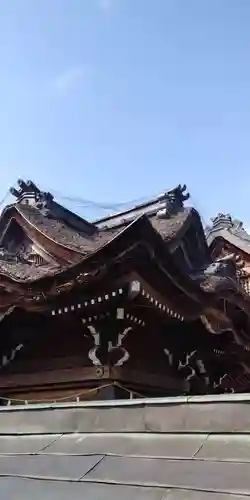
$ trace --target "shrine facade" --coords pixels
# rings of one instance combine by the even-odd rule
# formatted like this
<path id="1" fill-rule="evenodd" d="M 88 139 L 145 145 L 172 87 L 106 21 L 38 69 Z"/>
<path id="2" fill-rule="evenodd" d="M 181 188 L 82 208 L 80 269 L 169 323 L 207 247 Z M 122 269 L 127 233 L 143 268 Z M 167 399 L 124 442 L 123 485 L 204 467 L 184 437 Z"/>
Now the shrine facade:
<path id="1" fill-rule="evenodd" d="M 140 397 L 248 391 L 250 386 L 249 320 L 250 316 L 250 297 L 242 280 L 242 269 L 246 267 L 236 246 L 226 251 L 217 227 L 204 232 L 199 213 L 188 204 L 189 197 L 185 186 L 180 186 L 129 210 L 91 222 L 78 216 L 55 201 L 50 193 L 43 192 L 32 182 L 19 181 L 18 186 L 10 191 L 16 200 L 4 208 L 0 221 L 0 310 L 1 326 L 0 349 L 0 396 L 3 402 L 13 403 L 123 398 L 133 395 Z"/>

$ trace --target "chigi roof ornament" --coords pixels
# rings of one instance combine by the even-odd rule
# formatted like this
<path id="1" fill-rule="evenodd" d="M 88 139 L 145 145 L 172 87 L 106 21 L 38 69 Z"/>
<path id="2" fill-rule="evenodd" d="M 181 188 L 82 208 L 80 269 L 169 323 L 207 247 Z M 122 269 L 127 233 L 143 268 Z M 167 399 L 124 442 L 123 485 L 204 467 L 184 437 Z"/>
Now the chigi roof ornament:
<path id="1" fill-rule="evenodd" d="M 17 182 L 18 188 L 11 187 L 10 192 L 16 199 L 17 203 L 23 203 L 28 204 L 35 205 L 39 208 L 46 208 L 53 199 L 52 193 L 40 191 L 40 190 L 31 180 L 25 181 L 20 178 Z"/>

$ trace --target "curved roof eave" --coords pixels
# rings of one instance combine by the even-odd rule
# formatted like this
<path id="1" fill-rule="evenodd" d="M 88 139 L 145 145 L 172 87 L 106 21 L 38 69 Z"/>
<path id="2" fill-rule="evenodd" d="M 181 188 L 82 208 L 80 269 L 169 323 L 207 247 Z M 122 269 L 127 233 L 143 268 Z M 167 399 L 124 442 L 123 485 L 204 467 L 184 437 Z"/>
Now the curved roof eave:
<path id="1" fill-rule="evenodd" d="M 232 245 L 245 253 L 250 255 L 250 240 L 249 243 L 239 236 L 233 234 L 226 229 L 222 229 L 222 230 L 211 233 L 210 234 L 207 239 L 208 245 L 210 248 L 215 245 L 216 240 L 220 238 L 224 239 L 224 240 Z"/>

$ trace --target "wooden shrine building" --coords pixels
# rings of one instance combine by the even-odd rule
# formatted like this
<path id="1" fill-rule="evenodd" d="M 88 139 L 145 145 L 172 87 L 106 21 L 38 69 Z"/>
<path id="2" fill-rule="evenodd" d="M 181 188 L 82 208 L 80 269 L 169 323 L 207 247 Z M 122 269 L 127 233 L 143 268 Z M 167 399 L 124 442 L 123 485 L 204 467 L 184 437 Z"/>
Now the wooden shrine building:
<path id="1" fill-rule="evenodd" d="M 225 214 L 219 213 L 212 221 L 212 226 L 207 228 L 206 231 L 207 240 L 210 250 L 211 258 L 214 260 L 225 256 L 234 255 L 238 262 L 238 275 L 241 285 L 249 295 L 250 293 L 250 236 L 244 228 L 243 224 L 241 221 L 233 219 L 230 214 Z"/>
<path id="2" fill-rule="evenodd" d="M 221 237 L 210 231 L 207 241 L 199 215 L 196 210 L 186 205 L 188 198 L 185 187 L 179 186 L 157 198 L 129 210 L 90 223 L 58 204 L 50 193 L 41 192 L 33 182 L 19 181 L 18 188 L 10 190 L 16 201 L 4 208 L 0 221 L 0 302 L 1 324 L 0 349 L 0 395 L 2 402 L 45 401 L 61 401 L 129 397 L 129 392 L 144 396 L 157 396 L 248 391 L 250 387 L 250 297 L 241 283 L 242 263 L 238 256 L 237 244 L 229 253 L 216 250 Z"/>

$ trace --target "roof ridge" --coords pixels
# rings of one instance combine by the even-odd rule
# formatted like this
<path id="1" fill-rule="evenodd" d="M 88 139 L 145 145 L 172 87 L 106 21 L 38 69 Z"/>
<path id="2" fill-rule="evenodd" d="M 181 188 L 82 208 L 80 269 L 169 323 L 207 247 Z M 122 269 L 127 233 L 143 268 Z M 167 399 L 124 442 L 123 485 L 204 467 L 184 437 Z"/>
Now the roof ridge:
<path id="1" fill-rule="evenodd" d="M 137 205 L 129 209 L 112 214 L 96 220 L 93 223 L 100 229 L 105 229 L 121 225 L 125 222 L 130 222 L 131 220 L 144 214 L 148 216 L 159 214 L 171 216 L 184 208 L 184 202 L 191 196 L 186 191 L 187 188 L 185 184 L 183 185 L 179 184 L 177 187 L 145 202 Z"/>

